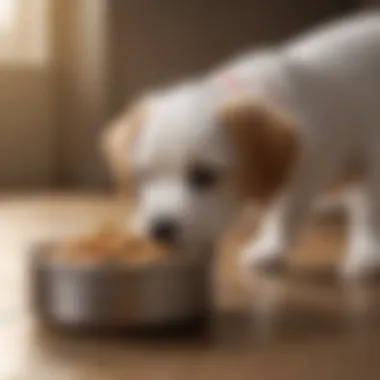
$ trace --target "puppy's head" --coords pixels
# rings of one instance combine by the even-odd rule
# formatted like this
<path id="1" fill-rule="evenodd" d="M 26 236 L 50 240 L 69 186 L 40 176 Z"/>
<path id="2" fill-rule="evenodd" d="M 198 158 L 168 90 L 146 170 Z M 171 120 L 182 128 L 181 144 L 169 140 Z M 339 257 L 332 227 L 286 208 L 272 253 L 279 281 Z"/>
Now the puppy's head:
<path id="1" fill-rule="evenodd" d="M 135 223 L 140 232 L 151 235 L 157 239 L 191 248 L 215 241 L 229 224 L 238 210 L 242 200 L 246 198 L 266 199 L 272 196 L 285 179 L 296 151 L 296 134 L 292 125 L 287 119 L 277 114 L 269 107 L 252 100 L 238 101 L 221 106 L 206 89 L 196 85 L 188 85 L 160 95 L 152 102 L 140 104 L 120 119 L 107 135 L 106 151 L 119 178 L 130 186 L 131 181 L 136 189 L 139 200 Z"/>

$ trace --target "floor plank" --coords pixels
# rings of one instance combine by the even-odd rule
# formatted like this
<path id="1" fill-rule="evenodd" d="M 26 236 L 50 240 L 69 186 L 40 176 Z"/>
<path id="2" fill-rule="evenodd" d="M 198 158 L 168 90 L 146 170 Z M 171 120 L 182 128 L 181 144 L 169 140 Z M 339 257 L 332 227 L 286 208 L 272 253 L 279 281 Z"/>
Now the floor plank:
<path id="1" fill-rule="evenodd" d="M 204 333 L 167 339 L 131 339 L 120 337 L 92 339 L 54 333 L 36 324 L 28 306 L 27 271 L 28 254 L 32 244 L 45 239 L 64 237 L 94 229 L 103 221 L 113 219 L 121 220 L 128 206 L 105 197 L 80 195 L 49 196 L 41 195 L 33 197 L 0 197 L 0 380 L 53 380 L 184 379 L 229 379 L 233 378 L 269 380 L 326 379 L 338 380 L 363 379 L 378 379 L 380 371 L 379 293 L 376 284 L 342 284 L 334 272 L 344 244 L 344 228 L 339 224 L 330 223 L 314 224 L 306 229 L 302 242 L 292 257 L 291 267 L 286 274 L 275 276 L 243 276 L 236 263 L 237 251 L 251 227 L 245 222 L 224 243 L 218 258 L 215 299 L 215 310 L 210 327 Z"/>

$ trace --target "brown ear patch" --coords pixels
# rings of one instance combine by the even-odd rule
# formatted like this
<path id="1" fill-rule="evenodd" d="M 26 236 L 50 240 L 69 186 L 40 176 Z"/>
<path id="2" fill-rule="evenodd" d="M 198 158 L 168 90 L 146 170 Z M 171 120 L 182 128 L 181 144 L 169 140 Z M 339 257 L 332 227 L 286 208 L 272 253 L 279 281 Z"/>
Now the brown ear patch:
<path id="1" fill-rule="evenodd" d="M 269 200 L 284 183 L 288 177 L 299 149 L 299 138 L 293 121 L 264 102 L 253 99 L 240 99 L 223 106 L 220 113 L 221 122 L 226 128 L 236 150 L 237 160 L 237 175 L 243 196 L 249 198 L 255 198 L 264 202 Z"/>
<path id="2" fill-rule="evenodd" d="M 147 113 L 147 103 L 140 101 L 123 111 L 114 121 L 112 121 L 101 137 L 101 147 L 112 175 L 116 183 L 127 196 L 133 194 L 132 167 L 132 158 L 133 146 Z"/>

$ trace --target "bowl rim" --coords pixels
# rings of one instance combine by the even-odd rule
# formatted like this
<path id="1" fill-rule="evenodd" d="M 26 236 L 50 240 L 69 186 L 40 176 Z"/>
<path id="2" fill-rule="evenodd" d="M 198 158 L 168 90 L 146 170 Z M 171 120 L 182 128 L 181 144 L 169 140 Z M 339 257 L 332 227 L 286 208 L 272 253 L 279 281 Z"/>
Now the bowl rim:
<path id="1" fill-rule="evenodd" d="M 59 270 L 81 272 L 85 273 L 92 272 L 107 272 L 111 271 L 118 272 L 147 272 L 162 269 L 181 269 L 199 266 L 203 266 L 209 262 L 214 253 L 212 248 L 205 249 L 193 255 L 175 259 L 161 260 L 153 261 L 149 263 L 124 260 L 118 260 L 102 261 L 88 262 L 67 260 L 47 260 L 43 258 L 61 242 L 57 240 L 55 241 L 45 241 L 34 244 L 31 250 L 31 259 L 34 267 L 43 270 Z"/>

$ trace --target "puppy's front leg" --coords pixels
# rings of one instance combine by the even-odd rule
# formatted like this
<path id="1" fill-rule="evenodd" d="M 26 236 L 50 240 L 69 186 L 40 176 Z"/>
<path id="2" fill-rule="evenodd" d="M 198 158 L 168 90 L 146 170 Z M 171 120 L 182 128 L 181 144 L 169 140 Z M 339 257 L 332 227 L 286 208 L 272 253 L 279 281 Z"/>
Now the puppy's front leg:
<path id="1" fill-rule="evenodd" d="M 311 207 L 311 204 L 327 177 L 327 167 L 322 163 L 314 156 L 304 157 L 299 163 L 291 179 L 272 205 L 264 218 L 259 236 L 252 241 L 244 248 L 241 259 L 244 266 L 251 266 L 266 269 L 275 268 L 284 264 L 287 258 L 289 252 L 293 247 L 303 223 Z"/>
<path id="2" fill-rule="evenodd" d="M 380 157 L 380 153 L 379 146 L 374 146 L 370 151 L 370 156 L 371 160 L 368 164 L 367 171 L 368 177 L 364 183 L 362 189 L 353 196 L 350 203 L 351 213 L 349 240 L 347 256 L 341 268 L 342 273 L 345 277 L 352 278 L 356 278 L 379 273 L 380 263 L 380 173 L 379 169 Z M 378 139 L 375 139 L 374 143 L 378 144 Z"/>
<path id="3" fill-rule="evenodd" d="M 267 269 L 275 268 L 284 264 L 291 249 L 297 237 L 303 222 L 308 213 L 312 197 L 311 195 L 307 197 L 303 194 L 295 193 L 289 193 L 273 205 L 265 217 L 259 235 L 249 242 L 243 251 L 242 256 L 242 264 Z M 303 196 L 302 202 L 296 195 Z"/>

